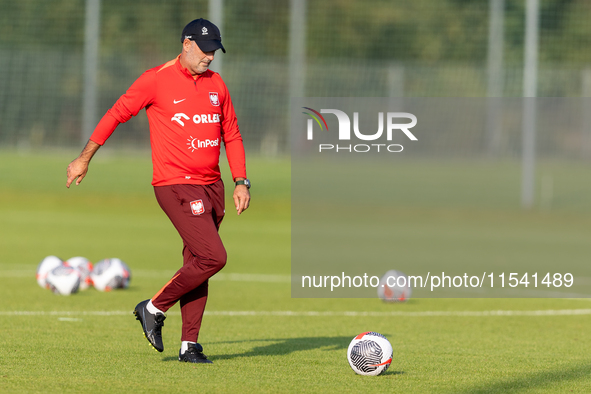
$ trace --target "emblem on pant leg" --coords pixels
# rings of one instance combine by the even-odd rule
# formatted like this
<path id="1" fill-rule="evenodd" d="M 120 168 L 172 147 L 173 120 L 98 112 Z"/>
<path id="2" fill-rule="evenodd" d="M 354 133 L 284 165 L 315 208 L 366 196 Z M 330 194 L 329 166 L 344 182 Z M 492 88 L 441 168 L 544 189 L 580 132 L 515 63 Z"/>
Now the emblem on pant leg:
<path id="1" fill-rule="evenodd" d="M 191 201 L 190 204 L 193 215 L 200 215 L 205 212 L 205 210 L 203 202 L 200 198 L 199 200 Z"/>

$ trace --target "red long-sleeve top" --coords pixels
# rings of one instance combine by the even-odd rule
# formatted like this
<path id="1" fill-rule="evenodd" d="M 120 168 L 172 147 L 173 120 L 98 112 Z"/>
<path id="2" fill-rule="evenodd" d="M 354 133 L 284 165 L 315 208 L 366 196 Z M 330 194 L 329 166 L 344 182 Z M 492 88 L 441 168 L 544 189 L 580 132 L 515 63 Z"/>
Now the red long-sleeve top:
<path id="1" fill-rule="evenodd" d="M 102 146 L 119 124 L 128 121 L 132 116 L 136 116 L 141 109 L 145 108 L 149 120 L 153 167 L 153 176 L 152 185 L 157 186 L 176 184 L 211 184 L 220 179 L 219 159 L 221 143 L 225 144 L 226 152 L 233 178 L 246 177 L 244 147 L 230 95 L 225 84 L 217 73 L 209 70 L 194 77 L 181 65 L 178 57 L 168 62 L 149 70 L 142 74 L 105 114 L 95 129 L 90 139 Z"/>

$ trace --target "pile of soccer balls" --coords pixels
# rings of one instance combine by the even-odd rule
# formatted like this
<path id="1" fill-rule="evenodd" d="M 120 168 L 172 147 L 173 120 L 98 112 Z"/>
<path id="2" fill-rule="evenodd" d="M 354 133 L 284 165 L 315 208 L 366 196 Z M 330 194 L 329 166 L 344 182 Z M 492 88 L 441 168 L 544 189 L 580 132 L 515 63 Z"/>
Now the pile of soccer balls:
<path id="1" fill-rule="evenodd" d="M 117 258 L 103 259 L 93 265 L 87 258 L 81 257 L 74 257 L 64 261 L 55 256 L 47 256 L 40 263 L 37 269 L 36 279 L 38 283 L 42 288 L 46 288 L 52 290 L 55 294 L 68 295 L 76 293 L 80 290 L 84 290 L 92 286 L 100 291 L 110 291 L 114 289 L 124 289 L 128 287 L 131 277 L 131 272 L 128 266 L 121 260 Z"/>

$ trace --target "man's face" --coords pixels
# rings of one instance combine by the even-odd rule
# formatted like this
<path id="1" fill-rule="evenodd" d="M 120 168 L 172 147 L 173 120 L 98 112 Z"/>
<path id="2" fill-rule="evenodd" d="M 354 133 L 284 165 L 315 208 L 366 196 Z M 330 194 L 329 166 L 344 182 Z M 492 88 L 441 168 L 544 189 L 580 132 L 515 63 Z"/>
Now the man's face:
<path id="1" fill-rule="evenodd" d="M 215 51 L 207 52 L 203 52 L 196 43 L 195 41 L 190 40 L 186 39 L 184 44 L 185 52 L 186 67 L 192 75 L 201 74 L 207 70 L 210 64 L 213 60 Z"/>

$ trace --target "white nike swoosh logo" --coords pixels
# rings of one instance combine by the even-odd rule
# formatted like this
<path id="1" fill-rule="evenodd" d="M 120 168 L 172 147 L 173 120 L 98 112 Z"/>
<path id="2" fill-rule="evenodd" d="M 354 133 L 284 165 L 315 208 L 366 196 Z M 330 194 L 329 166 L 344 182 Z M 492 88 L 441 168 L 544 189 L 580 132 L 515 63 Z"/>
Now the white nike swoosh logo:
<path id="1" fill-rule="evenodd" d="M 174 104 L 180 103 L 181 102 L 187 99 L 181 99 L 183 100 L 180 100 L 176 101 L 178 100 L 173 100 Z"/>

